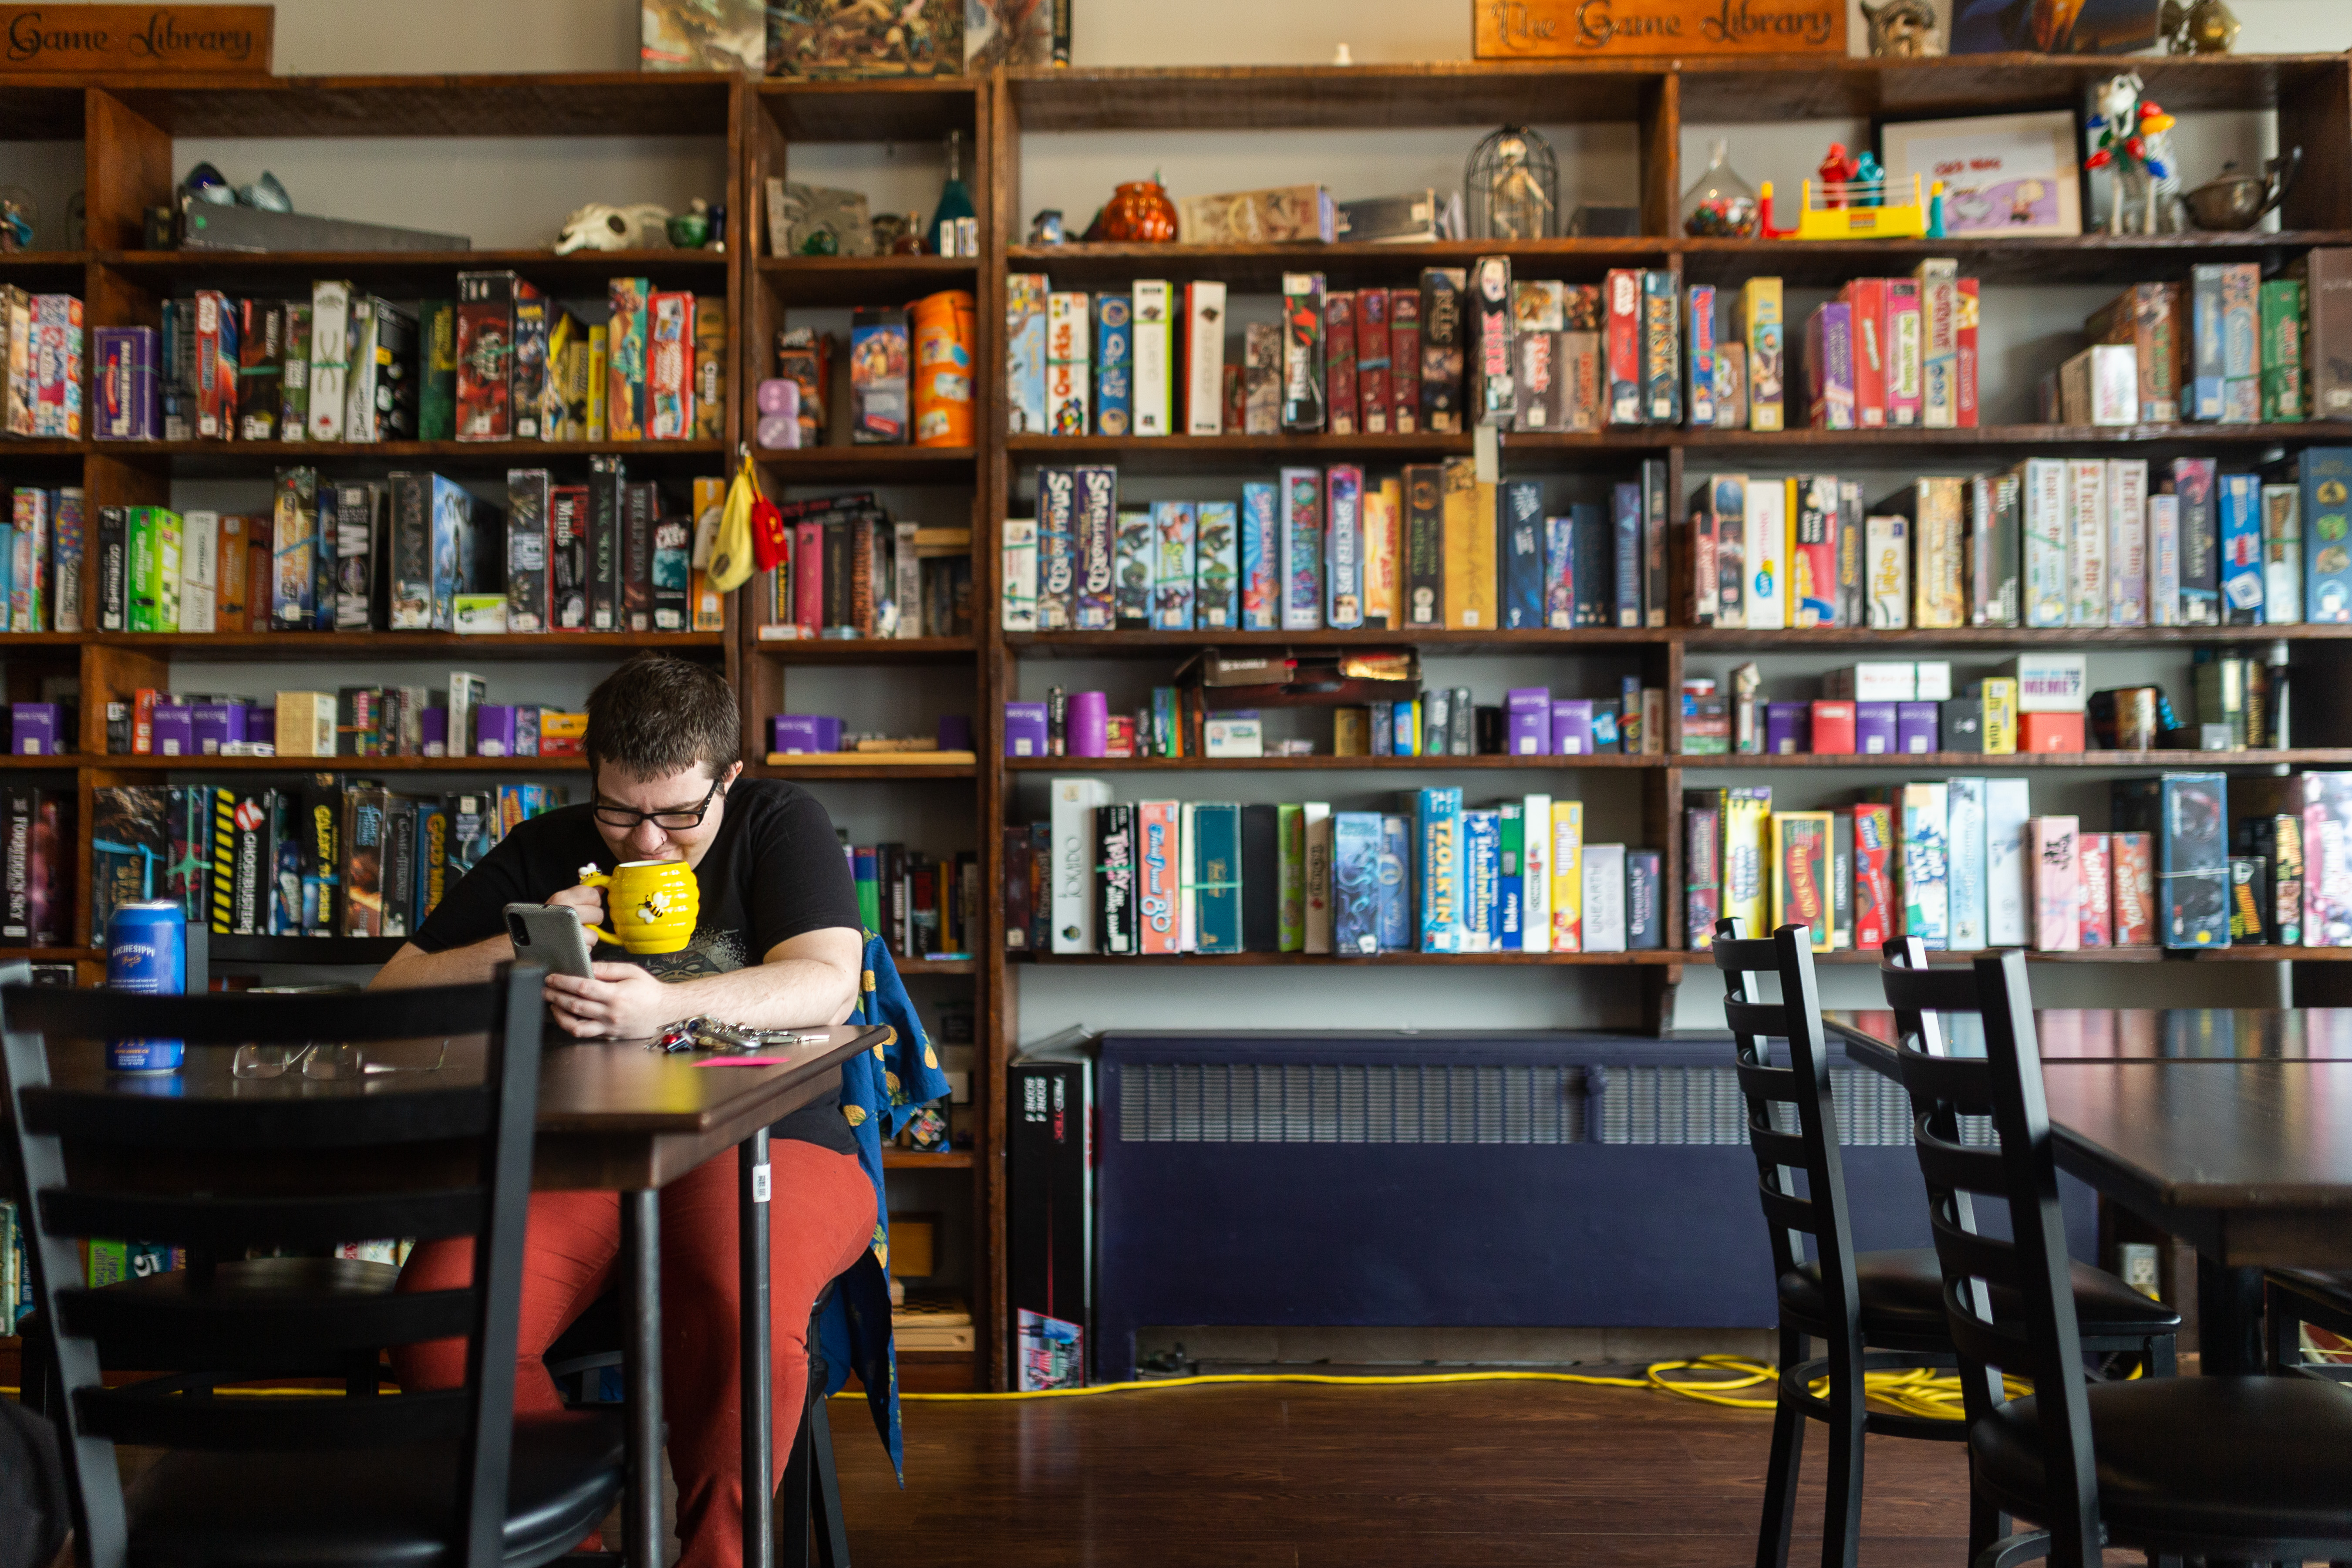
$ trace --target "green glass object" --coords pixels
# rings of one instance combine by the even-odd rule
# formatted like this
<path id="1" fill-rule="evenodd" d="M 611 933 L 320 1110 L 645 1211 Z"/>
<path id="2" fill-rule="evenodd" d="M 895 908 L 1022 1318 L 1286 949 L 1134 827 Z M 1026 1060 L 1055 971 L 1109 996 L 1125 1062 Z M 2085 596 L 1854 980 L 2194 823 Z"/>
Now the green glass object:
<path id="1" fill-rule="evenodd" d="M 806 256 L 833 256 L 838 254 L 838 243 L 836 237 L 830 231 L 820 229 L 808 235 L 803 240 L 800 247 L 800 254 Z"/>

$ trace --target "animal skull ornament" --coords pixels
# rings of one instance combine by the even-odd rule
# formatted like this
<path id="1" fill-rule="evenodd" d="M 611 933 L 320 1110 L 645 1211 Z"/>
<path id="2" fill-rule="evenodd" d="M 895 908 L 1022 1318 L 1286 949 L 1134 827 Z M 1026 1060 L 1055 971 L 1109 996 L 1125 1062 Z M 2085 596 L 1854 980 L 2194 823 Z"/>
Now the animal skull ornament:
<path id="1" fill-rule="evenodd" d="M 1937 26 L 1933 0 L 1886 0 L 1875 6 L 1863 0 L 1860 6 L 1868 27 L 1871 55 L 1879 58 L 1920 58 L 1942 56 L 1945 51 Z"/>
<path id="2" fill-rule="evenodd" d="M 556 255 L 567 255 L 583 249 L 608 251 L 664 247 L 667 243 L 666 226 L 671 216 L 670 210 L 655 204 L 636 204 L 621 206 L 593 203 L 575 210 L 566 220 L 553 250 Z"/>

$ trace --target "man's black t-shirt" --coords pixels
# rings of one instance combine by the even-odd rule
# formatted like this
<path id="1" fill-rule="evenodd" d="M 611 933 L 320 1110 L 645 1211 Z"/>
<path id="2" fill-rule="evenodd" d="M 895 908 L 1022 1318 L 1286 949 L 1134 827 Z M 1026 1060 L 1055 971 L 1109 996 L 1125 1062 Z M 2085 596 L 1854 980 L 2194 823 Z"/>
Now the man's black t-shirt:
<path id="1" fill-rule="evenodd" d="M 793 784 L 772 780 L 739 780 L 726 794 L 721 825 L 696 870 L 700 908 L 695 934 L 686 949 L 672 954 L 632 956 L 611 943 L 593 942 L 598 961 L 637 963 L 666 980 L 685 980 L 757 965 L 775 944 L 808 931 L 837 927 L 858 931 L 862 923 L 852 879 L 826 811 L 814 796 Z M 616 863 L 584 804 L 529 819 L 507 834 L 446 895 L 410 941 L 425 953 L 444 952 L 504 934 L 507 902 L 544 902 L 553 892 L 578 884 L 580 868 L 592 863 L 608 874 Z M 777 1122 L 773 1133 L 849 1153 L 856 1149 L 835 1093 Z"/>

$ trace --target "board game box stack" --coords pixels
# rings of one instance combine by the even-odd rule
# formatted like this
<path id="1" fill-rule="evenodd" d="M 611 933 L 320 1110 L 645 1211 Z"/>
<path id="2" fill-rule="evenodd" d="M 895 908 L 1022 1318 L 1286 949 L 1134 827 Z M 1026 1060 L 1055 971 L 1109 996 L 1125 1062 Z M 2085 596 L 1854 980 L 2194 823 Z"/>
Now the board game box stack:
<path id="1" fill-rule="evenodd" d="M 1035 953 L 1139 956 L 1265 952 L 1370 956 L 1384 952 L 1630 952 L 1664 947 L 1664 859 L 1657 849 L 1585 842 L 1583 805 L 1538 794 L 1466 809 L 1460 788 L 1419 789 L 1384 805 L 1351 810 L 1325 802 L 1257 805 L 1179 800 L 1117 801 L 1105 780 L 1055 778 L 1050 819 L 1005 828 L 1005 921 Z M 1048 875 L 1055 864 L 1095 868 L 1076 878 Z"/>
<path id="2" fill-rule="evenodd" d="M 333 480 L 310 466 L 278 468 L 267 514 L 150 507 L 100 508 L 87 546 L 80 523 L 50 531 L 59 560 L 96 551 L 99 631 L 182 635 L 280 631 L 425 631 L 483 634 L 714 632 L 724 628 L 724 597 L 709 587 L 706 569 L 726 490 L 719 479 L 696 479 L 681 488 L 630 479 L 621 456 L 592 456 L 584 484 L 540 468 L 509 469 L 503 490 L 489 493 L 435 472 L 396 469 L 382 479 Z M 58 584 L 80 583 L 79 566 L 52 570 Z"/>
<path id="3" fill-rule="evenodd" d="M 1667 625 L 1668 520 L 1663 461 L 1642 462 L 1638 479 L 1611 485 L 1608 503 L 1556 498 L 1536 479 L 1484 483 L 1473 460 L 1408 466 L 1395 478 L 1370 478 L 1357 465 L 1282 468 L 1273 480 L 1244 482 L 1239 499 L 1120 502 L 1118 469 L 1104 465 L 1035 469 L 1035 516 L 1008 519 L 1003 530 L 1003 628 L 1009 632 L 1225 629 L 1265 631 L 1434 628 L 1521 630 Z"/>
<path id="4" fill-rule="evenodd" d="M 12 285 L 0 284 L 0 437 L 49 440 L 80 440 L 91 432 L 84 361 L 84 303 L 79 298 L 61 293 L 34 293 Z"/>
<path id="5" fill-rule="evenodd" d="M 969 637 L 972 633 L 971 530 L 894 520 L 872 490 L 786 501 L 778 508 L 785 546 L 783 561 L 753 587 L 760 614 L 759 638 L 772 641 Z"/>
<path id="6" fill-rule="evenodd" d="M 1922 478 L 1867 502 L 1861 482 L 1828 473 L 1781 478 L 1715 472 L 1692 488 L 1682 570 L 1688 625 L 1755 630 L 2147 627 L 2352 622 L 2352 561 L 2342 549 L 2352 447 L 2312 447 L 2250 471 L 2229 471 L 2215 458 L 2031 458 L 1995 473 Z"/>
<path id="7" fill-rule="evenodd" d="M 320 279 L 299 298 L 235 297 L 211 289 L 162 301 L 161 327 L 99 327 L 92 335 L 97 392 L 90 432 L 96 439 L 352 444 L 423 440 L 591 442 L 718 441 L 724 432 L 728 355 L 725 299 L 655 289 L 646 278 L 612 279 L 604 300 L 573 310 L 511 270 L 459 272 L 452 297 L 390 300 L 347 280 Z"/>
<path id="8" fill-rule="evenodd" d="M 412 935 L 443 896 L 499 839 L 523 821 L 566 804 L 564 788 L 537 784 L 515 784 L 430 796 L 411 795 L 362 778 L 321 773 L 247 784 L 108 786 L 93 792 L 91 944 L 103 947 L 108 921 L 119 903 L 171 899 L 221 936 L 399 937 Z"/>
<path id="9" fill-rule="evenodd" d="M 2067 952 L 2108 949 L 2214 950 L 2236 944 L 2286 947 L 2352 945 L 2352 919 L 2346 912 L 2343 823 L 2352 809 L 2352 774 L 2323 773 L 2232 781 L 2219 772 L 2173 772 L 2112 782 L 2108 829 L 2094 831 L 2076 816 L 2035 814 L 2027 779 L 1958 776 L 1870 791 L 1851 805 L 1777 812 L 1768 785 L 1686 790 L 1684 802 L 1686 931 L 1693 949 L 1710 947 L 1716 919 L 1729 915 L 1748 932 L 1794 923 L 1810 927 L 1816 952 L 1873 952 L 1893 936 L 1918 936 L 1930 950 L 1975 951 L 2010 947 Z"/>

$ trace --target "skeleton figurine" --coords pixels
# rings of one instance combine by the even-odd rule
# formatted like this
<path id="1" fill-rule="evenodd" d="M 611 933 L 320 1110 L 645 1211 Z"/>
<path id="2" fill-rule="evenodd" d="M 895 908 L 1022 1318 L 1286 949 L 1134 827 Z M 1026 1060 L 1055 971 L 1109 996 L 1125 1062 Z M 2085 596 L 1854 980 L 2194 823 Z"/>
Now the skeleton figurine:
<path id="1" fill-rule="evenodd" d="M 1547 234 L 1551 200 L 1529 166 L 1529 150 L 1524 138 L 1513 135 L 1505 137 L 1496 147 L 1497 164 L 1491 187 L 1490 219 L 1494 238 L 1501 239 L 1541 238 Z"/>
<path id="2" fill-rule="evenodd" d="M 664 248 L 668 244 L 665 226 L 672 215 L 668 209 L 654 204 L 637 204 L 623 206 L 592 203 L 574 211 L 566 220 L 553 251 L 563 256 L 583 249 L 612 251 L 643 248 Z"/>
<path id="3" fill-rule="evenodd" d="M 2096 149 L 2084 163 L 2087 170 L 2112 169 L 2117 184 L 2109 217 L 2109 234 L 2179 232 L 2184 227 L 2179 210 L 2178 169 L 2169 149 L 2168 133 L 2176 121 L 2152 101 L 2142 99 L 2143 80 L 2137 73 L 2118 73 L 2099 87 L 2095 95 L 2095 112 L 2085 123 L 2099 135 Z M 2128 214 L 2136 203 L 2145 209 L 2139 226 L 2134 227 Z"/>
<path id="4" fill-rule="evenodd" d="M 1871 56 L 1878 58 L 1918 58 L 1940 56 L 1945 52 L 1937 26 L 1932 0 L 1884 0 L 1876 7 L 1863 0 L 1860 5 L 1868 27 Z"/>

